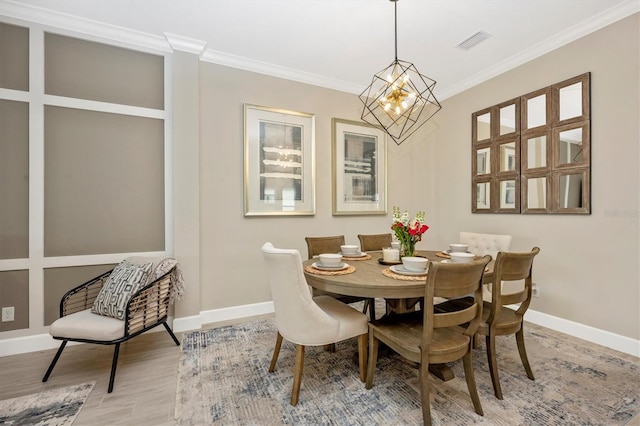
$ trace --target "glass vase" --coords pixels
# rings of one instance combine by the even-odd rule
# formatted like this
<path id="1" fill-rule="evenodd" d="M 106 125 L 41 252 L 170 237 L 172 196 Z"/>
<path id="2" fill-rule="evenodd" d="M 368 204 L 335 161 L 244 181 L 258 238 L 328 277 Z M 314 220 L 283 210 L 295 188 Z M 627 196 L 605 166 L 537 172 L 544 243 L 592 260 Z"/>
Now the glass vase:
<path id="1" fill-rule="evenodd" d="M 415 256 L 415 244 L 417 244 L 413 241 L 409 241 L 407 242 L 402 242 L 401 245 L 401 254 L 400 252 L 401 257 L 411 257 Z"/>

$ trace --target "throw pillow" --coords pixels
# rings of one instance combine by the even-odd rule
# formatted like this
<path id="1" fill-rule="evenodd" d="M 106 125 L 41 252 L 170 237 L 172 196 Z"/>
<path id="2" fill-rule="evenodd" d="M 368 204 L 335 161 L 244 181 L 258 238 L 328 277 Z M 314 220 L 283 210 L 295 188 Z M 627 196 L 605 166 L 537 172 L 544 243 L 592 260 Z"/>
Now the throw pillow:
<path id="1" fill-rule="evenodd" d="M 138 264 L 133 264 L 125 260 L 114 268 L 95 300 L 91 312 L 101 315 L 112 317 L 123 320 L 125 315 L 127 304 L 132 296 L 139 290 L 147 284 L 147 280 L 152 270 L 152 263 Z"/>

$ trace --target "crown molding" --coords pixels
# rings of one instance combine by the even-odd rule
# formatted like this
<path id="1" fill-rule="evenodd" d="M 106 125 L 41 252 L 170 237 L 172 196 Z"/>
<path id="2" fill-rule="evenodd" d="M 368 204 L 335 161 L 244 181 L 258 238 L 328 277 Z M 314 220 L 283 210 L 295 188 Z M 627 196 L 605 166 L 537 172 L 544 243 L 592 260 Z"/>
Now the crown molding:
<path id="1" fill-rule="evenodd" d="M 117 26 L 62 13 L 39 7 L 25 4 L 12 0 L 0 0 L 0 14 L 14 19 L 32 22 L 60 30 L 59 33 L 70 34 L 74 33 L 81 34 L 87 38 L 96 41 L 114 41 L 121 45 L 147 49 L 168 53 L 172 52 L 166 38 Z"/>
<path id="2" fill-rule="evenodd" d="M 451 87 L 439 95 L 438 99 L 442 100 L 460 93 L 523 64 L 594 32 L 640 11 L 640 0 L 629 0 L 605 11 L 546 40 L 524 51 L 490 67 L 470 77 Z"/>
<path id="3" fill-rule="evenodd" d="M 166 39 L 173 50 L 177 50 L 186 52 L 196 54 L 200 56 L 204 53 L 207 43 L 204 41 L 186 37 L 179 35 L 165 32 L 164 34 Z"/>
<path id="4" fill-rule="evenodd" d="M 366 85 L 358 85 L 340 80 L 328 78 L 328 77 L 284 67 L 274 64 L 255 60 L 210 49 L 207 49 L 201 56 L 202 61 L 244 70 L 308 84 L 340 91 L 350 93 L 360 94 Z"/>
<path id="5" fill-rule="evenodd" d="M 366 86 L 352 83 L 277 65 L 206 48 L 206 42 L 175 34 L 165 33 L 163 37 L 124 28 L 53 11 L 43 8 L 24 4 L 14 0 L 0 0 L 0 14 L 11 18 L 33 22 L 59 29 L 63 33 L 79 33 L 92 40 L 108 40 L 117 42 L 118 44 L 170 53 L 176 50 L 197 54 L 203 61 L 298 82 L 359 95 Z M 506 60 L 496 64 L 442 91 L 438 91 L 437 96 L 441 101 L 471 88 L 525 63 L 622 19 L 640 11 L 640 0 L 628 0 L 605 11 L 598 15 Z"/>

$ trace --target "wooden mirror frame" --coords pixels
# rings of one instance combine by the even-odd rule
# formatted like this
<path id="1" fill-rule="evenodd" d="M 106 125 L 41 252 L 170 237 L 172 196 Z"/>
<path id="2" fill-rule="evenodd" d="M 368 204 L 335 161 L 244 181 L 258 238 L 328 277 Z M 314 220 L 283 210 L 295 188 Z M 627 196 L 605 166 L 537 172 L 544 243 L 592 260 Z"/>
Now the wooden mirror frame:
<path id="1" fill-rule="evenodd" d="M 590 72 L 578 76 L 481 110 L 472 114 L 472 213 L 573 214 L 591 214 L 590 179 L 591 152 L 590 115 Z M 564 91 L 572 98 L 580 97 L 580 102 L 570 109 L 576 113 L 560 120 L 562 91 L 576 84 L 580 86 L 579 90 Z M 508 143 L 514 143 L 515 147 L 513 169 L 501 170 L 501 147 Z M 515 115 L 514 131 L 500 134 L 504 128 L 500 122 L 502 108 L 513 108 Z M 533 104 L 544 105 L 538 113 L 545 115 L 535 120 L 533 127 L 529 127 L 530 100 Z M 479 128 L 482 124 L 479 119 L 489 114 L 489 138 L 478 139 Z M 486 165 L 488 173 L 478 174 L 479 154 L 489 152 L 489 161 Z M 537 161 L 530 161 L 529 140 L 537 140 Z M 567 140 L 563 151 L 561 134 L 573 132 L 580 138 Z M 500 191 L 505 181 L 513 181 L 516 187 L 504 194 Z M 564 161 L 562 157 L 571 158 L 570 146 L 579 146 L 575 161 Z M 563 181 L 565 176 L 576 176 L 573 183 Z M 537 196 L 530 194 L 533 189 L 539 192 Z M 574 187 L 573 194 L 566 192 Z"/>

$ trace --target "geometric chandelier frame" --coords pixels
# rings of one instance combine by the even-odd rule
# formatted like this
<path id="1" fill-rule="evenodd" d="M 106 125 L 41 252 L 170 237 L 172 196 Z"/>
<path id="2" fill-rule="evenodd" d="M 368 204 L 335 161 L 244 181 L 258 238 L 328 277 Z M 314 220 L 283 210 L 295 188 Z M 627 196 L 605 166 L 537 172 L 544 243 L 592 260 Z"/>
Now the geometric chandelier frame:
<path id="1" fill-rule="evenodd" d="M 374 75 L 371 83 L 360 95 L 360 99 L 364 105 L 362 116 L 362 120 L 384 131 L 399 145 L 432 117 L 441 107 L 433 92 L 436 81 L 421 74 L 412 63 L 406 61 L 398 60 L 397 53 L 397 0 L 389 0 L 394 2 L 395 16 L 395 59 L 389 66 Z"/>

